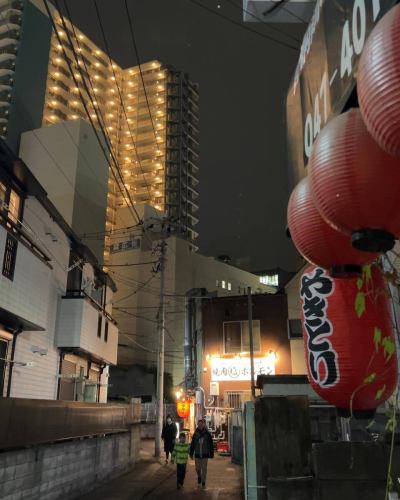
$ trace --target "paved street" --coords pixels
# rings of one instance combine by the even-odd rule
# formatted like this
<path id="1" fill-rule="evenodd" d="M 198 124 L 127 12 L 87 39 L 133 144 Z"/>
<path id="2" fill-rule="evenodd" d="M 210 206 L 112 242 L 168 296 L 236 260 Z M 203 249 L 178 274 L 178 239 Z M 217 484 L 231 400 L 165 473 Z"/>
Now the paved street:
<path id="1" fill-rule="evenodd" d="M 207 485 L 206 491 L 197 489 L 194 461 L 188 461 L 187 473 L 184 488 L 178 491 L 176 487 L 176 476 L 175 465 L 166 465 L 151 456 L 155 444 L 151 441 L 142 441 L 141 459 L 133 470 L 114 480 L 98 488 L 92 492 L 80 498 L 80 500 L 115 500 L 166 499 L 170 500 L 184 498 L 222 500 L 239 500 L 243 498 L 242 491 L 242 467 L 232 464 L 229 457 L 217 457 L 209 462 Z"/>

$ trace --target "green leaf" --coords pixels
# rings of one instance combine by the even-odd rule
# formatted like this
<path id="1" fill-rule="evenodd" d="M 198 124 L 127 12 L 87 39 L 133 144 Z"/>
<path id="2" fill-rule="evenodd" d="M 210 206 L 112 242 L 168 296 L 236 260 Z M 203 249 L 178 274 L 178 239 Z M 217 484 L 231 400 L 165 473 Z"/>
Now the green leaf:
<path id="1" fill-rule="evenodd" d="M 366 427 L 366 429 L 368 429 L 372 428 L 375 424 L 376 423 L 374 419 L 373 420 L 372 419 Z"/>
<path id="2" fill-rule="evenodd" d="M 375 372 L 370 374 L 364 379 L 364 383 L 366 384 L 370 384 L 373 383 L 376 378 L 376 374 Z"/>
<path id="3" fill-rule="evenodd" d="M 369 282 L 372 278 L 372 270 L 371 265 L 366 265 L 364 266 L 363 267 L 363 276 L 365 276 L 367 282 Z"/>
<path id="4" fill-rule="evenodd" d="M 355 303 L 355 310 L 358 317 L 359 318 L 364 314 L 365 310 L 365 294 L 362 292 L 358 292 L 356 296 Z"/>
<path id="5" fill-rule="evenodd" d="M 364 282 L 362 278 L 358 278 L 357 281 L 357 286 L 358 290 L 361 290 L 363 286 Z"/>
<path id="6" fill-rule="evenodd" d="M 377 391 L 375 399 L 378 400 L 380 400 L 382 398 L 383 394 L 384 393 L 386 389 L 386 385 L 385 385 L 381 388 L 377 390 L 379 391 Z"/>
<path id="7" fill-rule="evenodd" d="M 391 338 L 391 337 L 387 336 L 389 337 L 384 337 L 382 341 L 382 345 L 384 350 L 385 357 L 388 356 L 387 359 L 388 362 L 392 356 L 395 352 L 395 344 Z"/>
<path id="8" fill-rule="evenodd" d="M 396 416 L 393 416 L 389 418 L 386 424 L 386 430 L 390 431 L 388 432 L 392 432 L 396 429 L 397 425 L 397 421 L 395 417 Z"/>
<path id="9" fill-rule="evenodd" d="M 376 351 L 377 353 L 379 349 L 379 345 L 381 344 L 382 337 L 382 333 L 380 329 L 376 327 L 375 326 L 374 333 L 374 342 Z"/>

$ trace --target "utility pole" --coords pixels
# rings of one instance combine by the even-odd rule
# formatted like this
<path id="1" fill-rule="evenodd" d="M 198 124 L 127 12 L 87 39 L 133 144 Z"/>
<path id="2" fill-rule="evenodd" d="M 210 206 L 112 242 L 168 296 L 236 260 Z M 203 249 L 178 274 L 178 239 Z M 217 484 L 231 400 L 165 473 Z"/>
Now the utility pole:
<path id="1" fill-rule="evenodd" d="M 161 436 L 164 418 L 163 412 L 164 408 L 164 355 L 165 333 L 165 317 L 164 296 L 165 278 L 166 256 L 166 229 L 163 222 L 160 249 L 160 301 L 159 305 L 157 329 L 159 341 L 157 355 L 157 415 L 155 437 L 155 457 L 160 457 L 161 451 Z"/>
<path id="2" fill-rule="evenodd" d="M 250 353 L 251 375 L 251 393 L 253 398 L 255 398 L 255 390 L 254 367 L 254 354 L 253 331 L 252 308 L 252 294 L 251 287 L 247 287 L 248 297 L 248 319 L 249 333 Z"/>

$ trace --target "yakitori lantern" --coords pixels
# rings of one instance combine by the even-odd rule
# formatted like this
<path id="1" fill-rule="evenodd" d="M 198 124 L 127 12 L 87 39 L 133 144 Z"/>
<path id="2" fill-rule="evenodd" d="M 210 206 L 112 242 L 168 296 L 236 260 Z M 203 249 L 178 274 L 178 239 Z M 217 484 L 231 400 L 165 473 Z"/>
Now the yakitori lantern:
<path id="1" fill-rule="evenodd" d="M 177 401 L 177 410 L 178 416 L 184 419 L 188 418 L 190 414 L 190 400 L 186 399 L 182 399 Z"/>
<path id="2" fill-rule="evenodd" d="M 400 162 L 382 150 L 368 132 L 358 109 L 353 109 L 332 119 L 324 128 L 314 144 L 308 166 L 312 196 L 318 210 L 327 222 L 351 237 L 353 246 L 361 250 L 374 251 L 387 251 L 393 247 L 395 238 L 400 235 L 400 212 L 399 208 L 400 190 Z"/>
<path id="3" fill-rule="evenodd" d="M 360 108 L 368 130 L 381 147 L 394 156 L 400 158 L 400 16 L 400 4 L 390 10 L 378 23 L 371 33 L 362 54 L 358 70 L 357 85 Z"/>
<path id="4" fill-rule="evenodd" d="M 332 278 L 328 272 L 318 267 L 309 267 L 302 276 L 300 289 L 305 356 L 309 379 L 314 390 L 324 399 L 340 409 L 356 411 L 370 411 L 381 405 L 393 392 L 397 385 L 397 360 L 393 327 L 387 294 L 386 284 L 378 267 L 368 265 L 360 278 Z"/>
<path id="5" fill-rule="evenodd" d="M 322 217 L 316 208 L 312 199 L 309 180 L 305 178 L 296 186 L 291 195 L 288 206 L 288 225 L 291 237 L 297 249 L 304 258 L 311 263 L 329 270 L 335 275 L 347 275 L 359 271 L 360 266 L 372 262 L 376 257 L 377 253 L 363 252 L 352 247 L 350 237 L 331 227 Z"/>

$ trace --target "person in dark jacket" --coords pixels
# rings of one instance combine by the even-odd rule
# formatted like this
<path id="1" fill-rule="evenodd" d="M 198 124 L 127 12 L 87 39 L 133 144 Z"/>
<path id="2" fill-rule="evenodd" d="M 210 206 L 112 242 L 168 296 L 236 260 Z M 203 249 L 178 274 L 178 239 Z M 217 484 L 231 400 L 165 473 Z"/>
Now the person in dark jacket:
<path id="1" fill-rule="evenodd" d="M 161 437 L 164 442 L 164 449 L 166 456 L 166 463 L 168 463 L 169 455 L 173 453 L 176 438 L 177 436 L 177 428 L 176 424 L 172 420 L 171 415 L 167 415 L 166 422 L 163 428 Z"/>
<path id="2" fill-rule="evenodd" d="M 206 426 L 205 419 L 200 419 L 198 422 L 198 426 L 192 438 L 190 449 L 190 455 L 191 459 L 195 458 L 195 465 L 198 481 L 198 486 L 204 489 L 206 481 L 208 460 L 214 458 L 214 447 L 212 437 Z"/>

